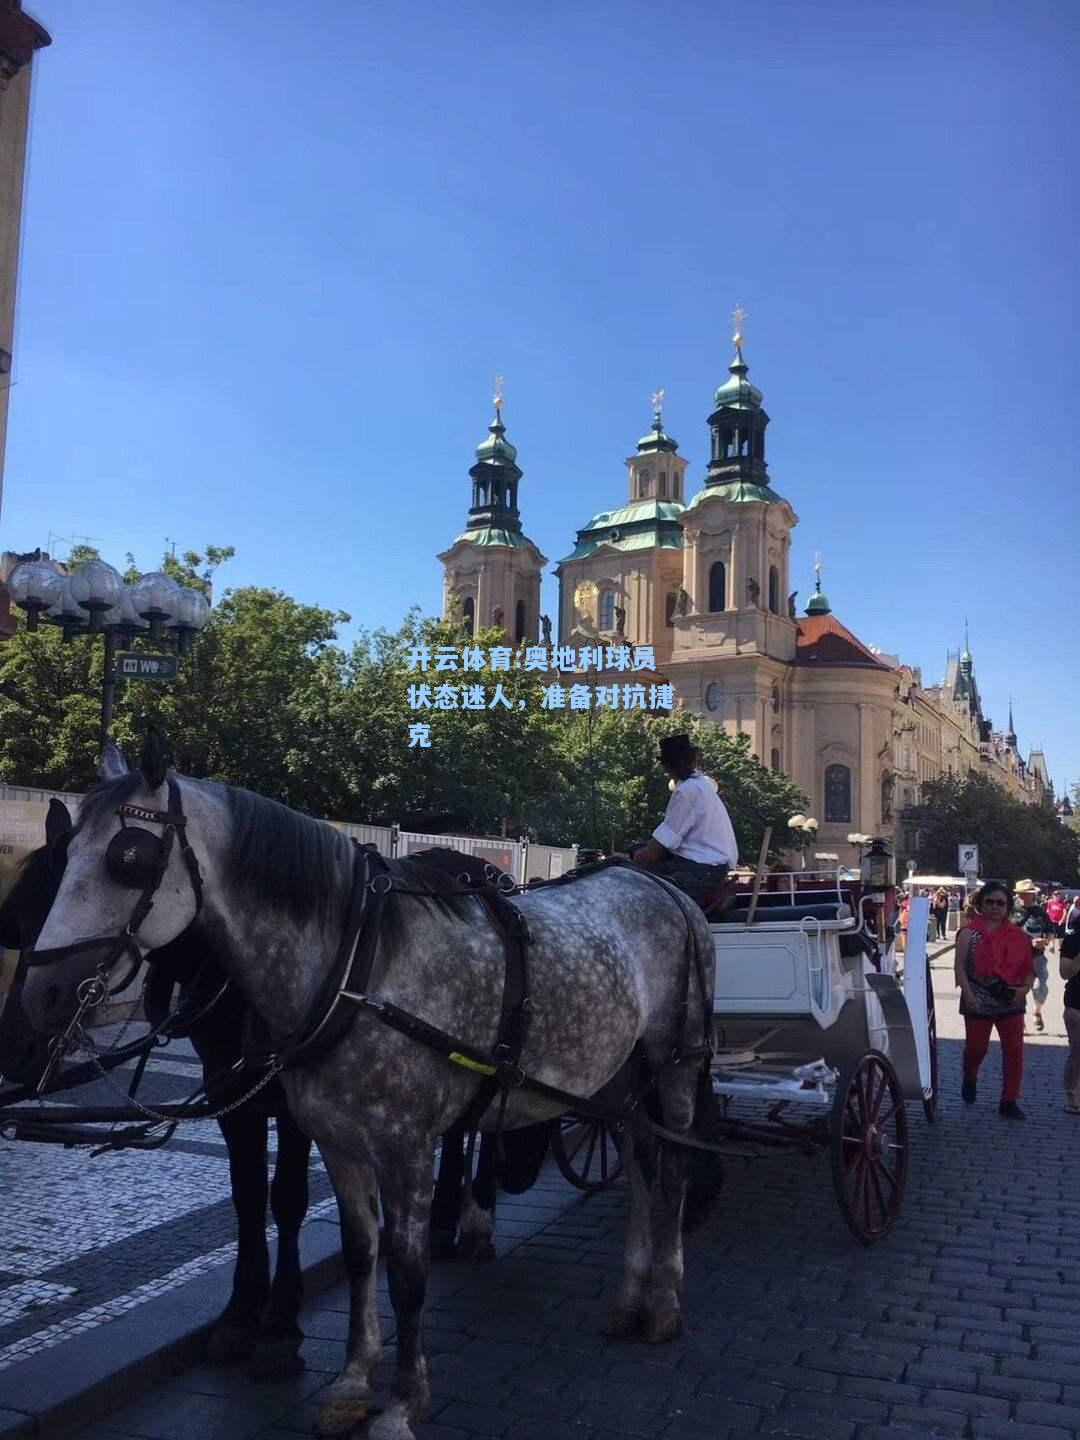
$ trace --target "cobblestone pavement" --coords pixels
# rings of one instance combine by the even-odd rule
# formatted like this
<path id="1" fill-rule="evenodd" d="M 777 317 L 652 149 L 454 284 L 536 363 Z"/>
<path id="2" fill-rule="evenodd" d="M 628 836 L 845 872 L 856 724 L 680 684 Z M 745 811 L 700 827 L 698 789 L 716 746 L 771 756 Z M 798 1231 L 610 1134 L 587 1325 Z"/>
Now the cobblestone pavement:
<path id="1" fill-rule="evenodd" d="M 827 1158 L 778 1154 L 730 1162 L 720 1206 L 708 1228 L 686 1245 L 685 1335 L 663 1348 L 606 1340 L 599 1333 L 616 1274 L 626 1208 L 622 1187 L 567 1205 L 550 1181 L 523 1201 L 553 1208 L 549 1222 L 525 1239 L 506 1234 L 525 1218 L 502 1222 L 499 1262 L 488 1267 L 442 1266 L 434 1271 L 427 1325 L 435 1401 L 421 1440 L 615 1440 L 724 1440 L 783 1435 L 819 1440 L 899 1440 L 936 1435 L 982 1440 L 1072 1440 L 1080 1428 L 1080 1123 L 1062 1112 L 1061 986 L 1055 979 L 1047 1010 L 1048 1034 L 1029 1041 L 1023 1099 L 1031 1119 L 1023 1126 L 996 1116 L 1000 1063 L 995 1041 L 985 1067 L 977 1106 L 959 1103 L 960 1028 L 948 954 L 934 966 L 942 1047 L 943 1100 L 941 1122 L 931 1129 L 910 1106 L 912 1161 L 902 1218 L 885 1242 L 863 1249 L 847 1233 L 834 1203 Z M 317 1297 L 305 1311 L 307 1373 L 277 1387 L 250 1384 L 237 1374 L 195 1367 L 114 1413 L 80 1440 L 122 1435 L 157 1440 L 284 1440 L 309 1431 L 320 1390 L 342 1364 L 347 1318 L 346 1290 L 339 1286 Z M 386 1337 L 392 1333 L 384 1289 L 381 1299 Z"/>
<path id="2" fill-rule="evenodd" d="M 0 1393 L 3 1369 L 94 1325 L 101 1323 L 233 1256 L 235 1238 L 226 1149 L 215 1121 L 185 1124 L 165 1149 L 150 1152 L 128 1151 L 92 1158 L 88 1150 L 67 1150 L 57 1145 L 0 1141 L 0 1190 L 5 1202 L 0 1238 Z M 177 1041 L 154 1059 L 139 1088 L 139 1099 L 151 1106 L 188 1097 L 202 1077 L 200 1064 L 187 1042 Z M 317 1151 L 312 1163 L 312 1221 L 337 1209 Z M 62 1104 L 112 1104 L 117 1099 L 103 1082 L 66 1093 Z M 122 1080 L 131 1072 L 125 1066 L 113 1074 Z"/>

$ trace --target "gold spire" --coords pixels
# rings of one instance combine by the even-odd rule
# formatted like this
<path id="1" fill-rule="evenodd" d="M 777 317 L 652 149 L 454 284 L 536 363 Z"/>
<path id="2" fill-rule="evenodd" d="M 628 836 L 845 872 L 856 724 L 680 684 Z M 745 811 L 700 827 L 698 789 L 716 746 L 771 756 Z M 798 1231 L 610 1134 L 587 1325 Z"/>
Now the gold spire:
<path id="1" fill-rule="evenodd" d="M 733 341 L 737 350 L 741 350 L 743 342 L 742 323 L 748 317 L 748 313 L 740 304 L 736 304 L 729 317 L 734 327 Z"/>
<path id="2" fill-rule="evenodd" d="M 650 396 L 651 400 L 655 428 L 661 428 L 662 411 L 665 394 L 664 390 L 660 388 Z"/>
<path id="3" fill-rule="evenodd" d="M 496 412 L 499 412 L 501 419 L 501 410 L 503 406 L 503 396 L 504 378 L 501 373 L 494 377 L 494 392 L 493 402 Z"/>

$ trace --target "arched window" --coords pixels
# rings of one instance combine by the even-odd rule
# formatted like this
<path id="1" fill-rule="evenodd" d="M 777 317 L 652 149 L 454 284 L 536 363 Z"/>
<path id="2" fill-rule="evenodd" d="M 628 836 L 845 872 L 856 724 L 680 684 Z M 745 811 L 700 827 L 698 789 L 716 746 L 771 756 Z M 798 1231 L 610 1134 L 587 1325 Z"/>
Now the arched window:
<path id="1" fill-rule="evenodd" d="M 465 630 L 471 636 L 474 632 L 474 622 L 475 608 L 473 596 L 469 596 L 464 599 L 463 604 L 463 615 Z"/>
<path id="2" fill-rule="evenodd" d="M 768 584 L 768 607 L 771 613 L 780 614 L 780 584 L 778 568 L 774 565 L 769 567 Z"/>
<path id="3" fill-rule="evenodd" d="M 604 631 L 614 630 L 614 611 L 615 599 L 613 591 L 605 590 L 601 595 L 599 605 L 599 630 Z"/>
<path id="4" fill-rule="evenodd" d="M 661 499 L 666 498 L 667 494 L 667 472 L 661 472 L 659 478 L 659 485 L 658 494 Z"/>
<path id="5" fill-rule="evenodd" d="M 848 766 L 840 763 L 827 765 L 824 772 L 824 818 L 826 822 L 851 823 L 851 771 Z"/>
<path id="6" fill-rule="evenodd" d="M 669 591 L 666 596 L 665 605 L 665 625 L 668 627 L 673 627 L 674 610 L 677 602 L 677 592 L 673 591 Z"/>
<path id="7" fill-rule="evenodd" d="M 781 760 L 780 749 L 774 746 L 771 751 L 771 768 L 775 773 L 781 770 Z"/>
<path id="8" fill-rule="evenodd" d="M 710 612 L 726 610 L 726 567 L 723 561 L 717 561 L 712 564 L 709 573 L 709 599 L 708 608 Z"/>
<path id="9" fill-rule="evenodd" d="M 639 473 L 639 498 L 647 498 L 651 496 L 652 490 L 652 473 L 650 467 L 643 467 Z"/>
<path id="10" fill-rule="evenodd" d="M 519 600 L 516 605 L 515 618 L 515 641 L 520 644 L 526 637 L 526 606 L 524 600 Z"/>

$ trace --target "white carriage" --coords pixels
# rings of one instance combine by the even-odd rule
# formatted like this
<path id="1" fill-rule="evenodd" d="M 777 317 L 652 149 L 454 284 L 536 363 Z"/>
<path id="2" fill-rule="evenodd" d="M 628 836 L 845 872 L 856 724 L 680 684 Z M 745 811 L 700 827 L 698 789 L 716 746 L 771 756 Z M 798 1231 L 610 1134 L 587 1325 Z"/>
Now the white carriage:
<path id="1" fill-rule="evenodd" d="M 781 877 L 785 887 L 755 896 L 737 893 L 711 928 L 716 952 L 713 1088 L 722 1101 L 721 1132 L 734 1141 L 830 1148 L 836 1197 L 848 1226 L 866 1243 L 884 1235 L 898 1216 L 909 1161 L 906 1101 L 920 1101 L 931 1124 L 937 1113 L 937 1051 L 932 988 L 926 953 L 926 916 L 915 909 L 928 901 L 913 900 L 902 973 L 894 946 L 883 938 L 879 908 L 859 884 L 841 880 L 836 872 Z"/>

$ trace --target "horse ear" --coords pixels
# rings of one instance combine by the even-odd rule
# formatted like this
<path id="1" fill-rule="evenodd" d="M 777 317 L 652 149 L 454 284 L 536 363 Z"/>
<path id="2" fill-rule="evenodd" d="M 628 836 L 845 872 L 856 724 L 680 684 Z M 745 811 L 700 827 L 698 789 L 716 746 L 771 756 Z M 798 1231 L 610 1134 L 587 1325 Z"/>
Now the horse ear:
<path id="1" fill-rule="evenodd" d="M 99 762 L 98 769 L 100 777 L 104 781 L 114 780 L 125 774 L 129 773 L 129 767 L 123 756 L 114 742 L 109 741 L 103 746 Z"/>
<path id="2" fill-rule="evenodd" d="M 152 727 L 148 731 L 139 755 L 138 768 L 151 790 L 157 790 L 165 782 L 167 767 L 167 756 L 165 740 L 160 730 Z"/>
<path id="3" fill-rule="evenodd" d="M 45 825 L 46 840 L 49 845 L 54 844 L 57 840 L 70 831 L 72 824 L 70 813 L 64 803 L 56 798 L 52 798 L 49 803 Z"/>

